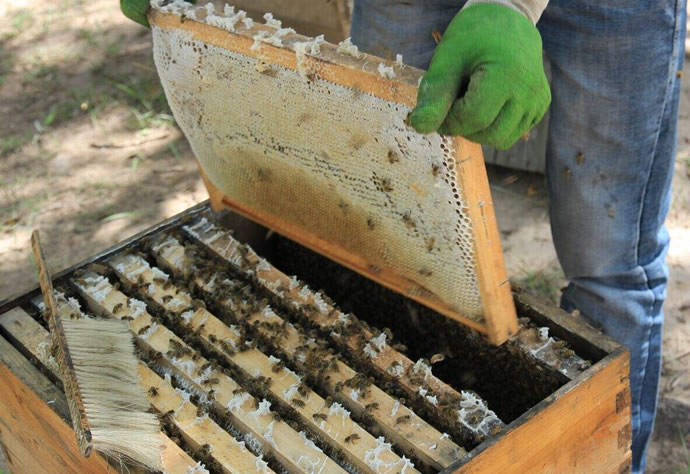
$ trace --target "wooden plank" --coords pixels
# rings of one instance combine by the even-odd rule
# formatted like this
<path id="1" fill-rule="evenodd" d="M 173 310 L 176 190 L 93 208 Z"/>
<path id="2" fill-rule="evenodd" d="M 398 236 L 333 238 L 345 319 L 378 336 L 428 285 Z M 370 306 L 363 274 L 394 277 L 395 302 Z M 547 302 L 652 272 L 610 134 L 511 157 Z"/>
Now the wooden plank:
<path id="1" fill-rule="evenodd" d="M 0 326 L 11 339 L 17 341 L 24 348 L 38 361 L 51 372 L 55 374 L 56 380 L 61 381 L 59 374 L 59 369 L 56 361 L 50 353 L 51 342 L 46 340 L 47 330 L 36 321 L 22 309 L 20 307 L 16 307 L 0 316 Z M 15 339 L 15 334 L 21 334 L 21 340 Z M 39 296 L 42 302 L 42 297 Z"/>
<path id="2" fill-rule="evenodd" d="M 293 403 L 298 394 L 297 389 L 301 384 L 303 378 L 286 368 L 275 371 L 276 364 L 281 362 L 276 358 L 270 358 L 257 349 L 251 348 L 229 354 L 227 347 L 238 348 L 242 345 L 240 333 L 234 328 L 229 327 L 204 308 L 200 308 L 191 311 L 185 329 L 198 335 L 206 345 L 215 349 L 227 360 L 243 372 L 246 377 L 256 377 L 260 376 L 273 379 L 267 389 L 278 401 L 295 410 L 300 416 L 303 423 L 325 440 L 335 449 L 342 451 L 348 461 L 364 472 L 375 472 L 368 461 L 368 453 L 375 451 L 378 445 L 375 438 L 352 420 L 344 410 L 339 410 L 337 405 L 333 407 L 317 394 L 310 389 L 302 399 L 304 406 Z M 160 271 L 151 269 L 147 262 L 139 257 L 132 257 L 117 261 L 116 266 L 121 263 L 125 266 L 117 270 L 119 276 L 124 279 L 128 273 L 136 273 L 140 285 L 146 285 L 149 297 L 167 311 L 179 311 L 180 306 L 192 307 L 192 297 L 174 285 L 168 285 L 166 289 L 160 280 L 156 281 L 154 275 L 166 279 Z M 377 460 L 382 465 L 389 466 L 389 471 L 401 465 L 406 467 L 408 462 L 388 449 L 381 452 Z M 343 441 L 348 437 L 357 437 L 357 441 L 353 443 Z M 408 465 L 408 472 L 417 472 Z"/>
<path id="3" fill-rule="evenodd" d="M 197 416 L 198 407 L 174 389 L 171 385 L 142 363 L 139 366 L 139 374 L 141 382 L 150 387 L 148 397 L 152 405 L 161 414 L 172 412 L 171 419 L 189 445 L 196 450 L 202 450 L 204 445 L 208 445 L 210 455 L 225 473 L 263 472 L 268 473 L 274 472 L 265 465 L 263 459 L 255 456 L 245 447 L 245 443 L 237 440 L 224 430 L 206 414 L 201 416 Z"/>
<path id="4" fill-rule="evenodd" d="M 319 57 L 309 56 L 306 61 L 316 63 L 314 69 L 319 71 L 319 77 L 330 82 L 357 89 L 389 101 L 412 106 L 416 104 L 417 86 L 424 71 L 408 66 L 399 69 L 395 61 L 362 53 L 361 58 L 356 58 L 337 53 L 337 46 L 329 43 L 321 43 Z M 180 29 L 188 32 L 195 38 L 224 49 L 248 56 L 257 56 L 256 48 L 251 49 L 254 43 L 254 36 L 263 30 L 271 36 L 276 29 L 255 22 L 250 30 L 234 33 L 189 19 L 181 20 L 181 16 L 152 9 L 149 13 L 149 22 L 157 27 L 164 29 Z M 283 47 L 276 47 L 266 43 L 261 46 L 261 58 L 264 62 L 273 64 L 297 71 L 298 65 L 292 45 L 297 42 L 307 41 L 311 39 L 298 34 L 289 33 L 281 36 Z M 395 79 L 386 79 L 378 73 L 378 63 L 395 68 Z"/>
<path id="5" fill-rule="evenodd" d="M 511 424 L 503 435 L 482 444 L 457 466 L 448 471 L 465 474 L 491 472 L 512 473 L 555 473 L 628 472 L 631 454 L 630 401 L 629 376 L 629 355 L 627 350 L 620 348 L 579 377 L 548 397 Z"/>
<path id="6" fill-rule="evenodd" d="M 500 344 L 517 331 L 517 320 L 508 282 L 484 164 L 480 146 L 457 137 L 452 139 L 456 154 L 454 162 L 456 181 L 448 184 L 458 191 L 468 203 L 467 215 L 471 220 L 475 239 L 474 264 L 484 307 L 484 323 L 475 321 L 455 309 L 436 294 L 412 277 L 371 262 L 356 250 L 347 248 L 345 243 L 326 238 L 304 225 L 290 221 L 286 216 L 263 209 L 256 199 L 248 204 L 224 194 L 221 203 L 247 217 L 277 231 L 354 270 L 443 314 L 487 335 L 491 343 Z M 308 38 L 289 33 L 281 37 L 281 47 L 262 43 L 259 49 L 254 38 L 261 33 L 269 36 L 276 32 L 273 28 L 257 24 L 240 32 L 231 32 L 195 21 L 183 20 L 180 16 L 152 10 L 149 16 L 152 25 L 165 30 L 182 30 L 189 33 L 194 39 L 295 71 L 306 66 L 309 70 L 316 71 L 319 79 L 372 94 L 385 100 L 411 106 L 416 104 L 417 87 L 423 71 L 410 67 L 401 67 L 394 62 L 368 55 L 357 58 L 338 53 L 335 44 L 321 44 L 318 56 L 304 55 L 297 61 L 294 45 Z M 209 179 L 204 179 L 216 209 L 220 192 Z M 385 78 L 379 73 L 378 66 L 395 68 L 394 79 Z"/>
<path id="7" fill-rule="evenodd" d="M 422 361 L 413 362 L 384 342 L 375 352 L 363 353 L 363 343 L 369 343 L 376 337 L 370 330 L 360 326 L 347 331 L 348 335 L 343 335 L 343 321 L 350 317 L 344 314 L 296 279 L 289 277 L 260 257 L 251 248 L 243 246 L 228 232 L 214 225 L 202 217 L 183 227 L 184 232 L 221 258 L 227 261 L 233 269 L 246 278 L 254 280 L 278 300 L 289 306 L 310 310 L 302 312 L 314 325 L 329 330 L 334 342 L 347 350 L 377 371 L 381 376 L 395 382 L 406 391 L 411 399 L 418 397 L 420 388 L 437 396 L 438 400 L 447 400 L 456 410 L 458 415 L 457 430 L 469 439 L 473 440 L 496 434 L 505 425 L 478 395 L 469 391 L 458 392 L 432 374 L 430 366 Z M 421 402 L 427 404 L 430 413 L 440 413 L 439 407 L 423 396 Z M 447 424 L 447 419 L 439 418 L 438 422 Z"/>
<path id="8" fill-rule="evenodd" d="M 69 423 L 70 418 L 69 409 L 63 392 L 45 375 L 38 370 L 35 366 L 4 338 L 0 336 L 0 363 L 4 364 L 28 389 L 32 391 L 59 416 L 65 421 Z"/>
<path id="9" fill-rule="evenodd" d="M 252 302 L 242 303 L 237 291 L 244 283 L 228 281 L 228 276 L 219 272 L 202 276 L 192 272 L 195 285 L 206 297 L 245 321 L 246 325 L 253 327 L 268 340 L 276 339 L 276 328 L 280 328 L 278 342 L 272 346 L 305 373 L 313 373 L 317 369 L 308 367 L 305 360 L 321 359 L 320 366 L 333 367 L 324 370 L 320 382 L 333 398 L 344 404 L 347 408 L 359 416 L 365 413 L 371 417 L 376 425 L 389 439 L 427 464 L 438 469 L 444 469 L 466 454 L 465 450 L 423 420 L 406 406 L 401 404 L 374 384 L 368 385 L 362 394 L 359 389 L 347 388 L 347 382 L 357 375 L 356 371 L 333 355 L 309 342 L 309 337 L 282 318 L 268 305 L 258 311 L 247 308 Z M 183 275 L 186 249 L 173 237 L 155 239 L 151 242 L 152 250 L 160 265 L 179 277 Z M 216 295 L 232 295 L 222 299 Z M 400 419 L 410 420 L 400 424 Z"/>
<path id="10" fill-rule="evenodd" d="M 2 442 L 9 457 L 8 461 L 14 472 L 39 473 L 50 474 L 60 472 L 105 473 L 111 470 L 105 460 L 98 454 L 94 454 L 87 458 L 82 457 L 73 431 L 70 426 L 30 389 L 4 364 L 0 364 L 0 378 L 3 382 L 3 388 L 0 392 L 0 431 Z"/>
<path id="11" fill-rule="evenodd" d="M 500 345 L 517 332 L 518 328 L 517 316 L 508 279 L 494 207 L 480 145 L 459 139 L 455 143 L 455 152 L 456 172 L 467 206 L 466 211 L 471 221 L 474 240 L 474 253 L 475 265 L 487 329 L 489 342 Z"/>
<path id="12" fill-rule="evenodd" d="M 59 378 L 59 370 L 56 363 L 49 350 L 51 339 L 48 331 L 37 322 L 27 313 L 19 307 L 12 311 L 12 323 L 2 327 L 11 333 L 13 338 L 25 348 L 40 362 L 49 370 L 53 372 L 55 377 Z M 164 447 L 161 454 L 163 467 L 169 472 L 177 474 L 186 473 L 195 466 L 196 462 L 171 440 L 167 436 L 162 435 Z M 79 308 L 74 306 L 76 299 L 70 302 L 58 293 L 57 298 L 57 307 L 63 318 L 83 316 Z M 42 297 L 34 300 L 35 304 L 42 302 Z M 0 322 L 4 321 L 5 312 L 0 318 Z"/>
<path id="13" fill-rule="evenodd" d="M 540 299 L 517 286 L 514 290 L 515 300 L 521 314 L 531 319 L 536 323 L 543 326 L 549 327 L 551 333 L 560 338 L 567 341 L 579 353 L 595 362 L 603 358 L 607 355 L 619 349 L 621 345 L 613 339 L 591 326 L 580 316 L 568 313 L 559 308 Z"/>
<path id="14" fill-rule="evenodd" d="M 194 391 L 210 399 L 217 410 L 226 413 L 238 430 L 260 443 L 264 451 L 271 454 L 290 472 L 308 472 L 315 467 L 323 468 L 323 472 L 345 472 L 309 440 L 290 427 L 287 423 L 274 419 L 269 401 L 260 402 L 251 396 L 237 383 L 195 351 L 166 327 L 155 322 L 141 302 L 135 302 L 110 284 L 106 279 L 89 273 L 84 278 L 74 280 L 91 308 L 107 312 L 117 317 L 133 317 L 131 327 L 137 334 L 137 341 L 149 350 L 161 353 L 158 363 L 164 364 Z M 129 281 L 124 274 L 123 283 L 137 283 L 137 274 Z M 109 262 L 116 268 L 121 257 L 116 257 Z"/>

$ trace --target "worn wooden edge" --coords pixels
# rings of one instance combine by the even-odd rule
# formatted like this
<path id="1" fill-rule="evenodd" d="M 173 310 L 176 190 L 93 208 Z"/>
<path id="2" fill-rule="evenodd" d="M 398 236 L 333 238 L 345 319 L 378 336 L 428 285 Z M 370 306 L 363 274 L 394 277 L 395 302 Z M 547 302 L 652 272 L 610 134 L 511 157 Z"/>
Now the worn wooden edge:
<path id="1" fill-rule="evenodd" d="M 57 348 L 56 358 L 60 369 L 61 377 L 72 419 L 72 424 L 82 456 L 89 457 L 93 448 L 93 441 L 90 426 L 80 388 L 62 321 L 58 312 L 52 283 L 41 245 L 39 232 L 35 229 L 31 236 L 31 245 L 38 268 L 40 285 L 42 290 L 51 337 Z"/>
<path id="2" fill-rule="evenodd" d="M 550 303 L 543 301 L 517 285 L 513 285 L 513 297 L 521 316 L 529 318 L 538 325 L 548 327 L 553 335 L 568 342 L 581 356 L 596 362 L 602 359 L 607 355 L 616 351 L 622 346 L 617 341 L 591 326 L 580 316 L 569 313 Z"/>
<path id="3" fill-rule="evenodd" d="M 629 373 L 629 350 L 621 346 L 596 364 L 543 400 L 511 423 L 501 434 L 482 443 L 456 464 L 441 472 L 463 474 L 493 472 L 511 473 L 542 472 L 628 472 L 631 455 L 631 419 Z"/>
<path id="4" fill-rule="evenodd" d="M 292 223 L 280 216 L 266 213 L 256 208 L 237 202 L 217 189 L 207 176 L 202 176 L 215 211 L 223 205 L 254 221 L 270 228 L 313 249 L 319 253 L 385 286 L 427 306 L 444 315 L 487 335 L 492 344 L 501 344 L 517 331 L 517 321 L 509 287 L 481 146 L 456 136 L 453 141 L 456 149 L 456 181 L 467 202 L 475 239 L 475 264 L 484 310 L 484 324 L 463 315 L 421 284 L 385 268 L 376 267 L 375 272 L 364 258 Z M 392 68 L 396 63 L 363 53 L 361 58 L 353 58 L 336 52 L 336 46 L 323 42 L 319 56 L 307 56 L 305 61 L 315 64 L 320 79 L 366 92 L 386 100 L 412 106 L 416 103 L 417 85 L 423 71 L 407 66 L 398 69 L 394 79 L 384 78 L 368 65 L 381 63 Z M 310 39 L 300 35 L 289 34 L 282 38 L 283 46 L 279 47 L 263 43 L 257 49 L 252 35 L 260 32 L 275 33 L 273 28 L 257 24 L 249 29 L 238 27 L 236 33 L 178 16 L 153 10 L 149 15 L 151 23 L 163 29 L 179 29 L 190 33 L 195 39 L 238 53 L 293 70 L 299 70 L 296 54 L 292 49 L 295 43 Z"/>
<path id="5" fill-rule="evenodd" d="M 454 141 L 456 174 L 467 203 L 467 213 L 471 219 L 474 239 L 474 261 L 488 335 L 489 342 L 499 346 L 519 330 L 516 311 L 511 294 L 510 283 L 508 279 L 498 227 L 486 170 L 480 145 L 456 138 Z"/>
<path id="6" fill-rule="evenodd" d="M 62 393 L 62 381 L 58 372 L 57 364 L 47 365 L 36 349 L 44 341 L 47 330 L 36 321 L 25 311 L 20 307 L 15 307 L 10 310 L 0 314 L 0 334 L 10 342 L 22 355 L 33 363 L 37 367 L 44 370 L 43 372 Z M 71 424 L 71 418 L 68 413 L 66 420 Z M 31 320 L 32 324 L 28 327 L 25 323 Z M 22 338 L 17 338 L 17 333 L 21 334 Z"/>
<path id="7" fill-rule="evenodd" d="M 11 367 L 5 364 L 0 362 L 0 378 L 3 382 L 3 388 L 0 392 L 0 432 L 5 452 L 9 454 L 8 461 L 14 472 L 48 473 L 61 472 L 104 473 L 111 470 L 106 461 L 97 453 L 85 459 L 81 454 L 74 432 L 63 418 L 52 410 L 49 405 L 15 374 Z"/>

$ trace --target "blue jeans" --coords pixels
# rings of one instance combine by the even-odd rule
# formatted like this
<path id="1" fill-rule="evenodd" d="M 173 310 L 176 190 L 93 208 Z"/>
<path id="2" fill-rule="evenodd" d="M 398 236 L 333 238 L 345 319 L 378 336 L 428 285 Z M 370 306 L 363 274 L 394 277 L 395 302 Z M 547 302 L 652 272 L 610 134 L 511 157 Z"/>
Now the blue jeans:
<path id="1" fill-rule="evenodd" d="M 680 84 L 678 75 L 684 60 L 685 0 L 552 0 L 538 23 L 546 53 L 552 64 L 552 100 L 547 149 L 547 174 L 552 232 L 559 260 L 570 283 L 562 297 L 561 306 L 567 310 L 578 309 L 591 323 L 631 349 L 633 472 L 643 472 L 648 442 L 653 429 L 661 364 L 663 311 L 668 274 L 665 259 L 670 239 L 663 224 L 670 204 Z M 455 13 L 463 6 L 464 0 L 356 0 L 352 28 L 353 43 L 365 51 L 390 58 L 401 52 L 406 63 L 426 69 L 436 46 L 431 31 L 443 32 Z"/>

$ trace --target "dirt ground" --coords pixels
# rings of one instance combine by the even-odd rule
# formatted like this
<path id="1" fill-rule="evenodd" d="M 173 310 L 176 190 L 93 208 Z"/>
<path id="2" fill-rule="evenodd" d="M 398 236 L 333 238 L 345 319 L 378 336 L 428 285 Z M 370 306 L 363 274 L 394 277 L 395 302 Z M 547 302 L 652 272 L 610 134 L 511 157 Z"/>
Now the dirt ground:
<path id="1" fill-rule="evenodd" d="M 29 248 L 30 230 L 40 227 L 50 266 L 55 270 L 65 268 L 161 220 L 207 198 L 190 148 L 170 114 L 152 60 L 149 32 L 123 18 L 115 1 L 105 0 L 40 2 L 36 0 L 18 0 L 0 4 L 0 181 L 0 300 L 36 284 Z M 690 87 L 687 80 L 682 93 L 679 146 L 672 207 L 667 223 L 673 239 L 669 255 L 670 277 L 666 313 L 664 372 L 661 390 L 661 413 L 650 455 L 649 472 L 689 472 L 690 458 L 686 447 L 690 441 L 687 408 L 690 404 L 690 153 Z M 551 241 L 543 177 L 501 169 L 491 169 L 492 186 L 511 278 L 555 301 L 564 282 Z"/>

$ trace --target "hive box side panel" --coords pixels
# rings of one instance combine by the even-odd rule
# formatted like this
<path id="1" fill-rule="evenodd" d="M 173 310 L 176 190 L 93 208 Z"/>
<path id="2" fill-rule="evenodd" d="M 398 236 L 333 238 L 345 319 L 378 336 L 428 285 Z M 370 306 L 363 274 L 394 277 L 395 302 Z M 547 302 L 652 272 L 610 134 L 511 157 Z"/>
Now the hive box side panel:
<path id="1" fill-rule="evenodd" d="M 94 454 L 87 458 L 81 456 L 74 433 L 66 421 L 50 408 L 48 404 L 26 384 L 30 382 L 35 389 L 54 390 L 52 394 L 62 396 L 52 401 L 64 404 L 64 398 L 45 377 L 4 340 L 0 338 L 0 350 L 3 354 L 0 364 L 0 378 L 3 382 L 3 387 L 0 391 L 0 437 L 13 473 L 54 473 L 61 472 L 104 473 L 113 471 L 101 456 Z M 25 384 L 14 372 L 31 378 Z M 7 359 L 12 355 L 17 354 L 12 363 Z M 23 364 L 18 363 L 21 357 Z"/>
<path id="2" fill-rule="evenodd" d="M 619 348 L 579 377 L 547 398 L 509 426 L 506 433 L 479 446 L 459 466 L 448 471 L 463 474 L 492 472 L 511 473 L 615 473 L 630 471 L 631 444 L 629 369 L 629 355 L 627 349 Z"/>

